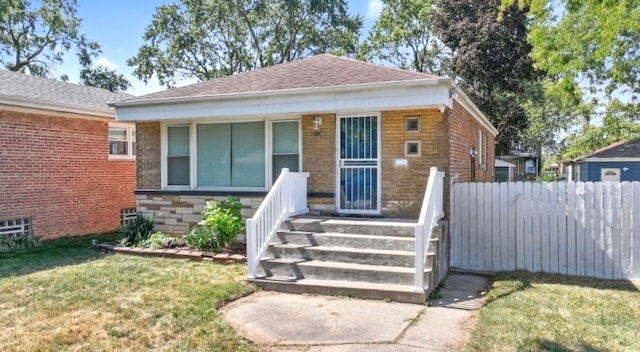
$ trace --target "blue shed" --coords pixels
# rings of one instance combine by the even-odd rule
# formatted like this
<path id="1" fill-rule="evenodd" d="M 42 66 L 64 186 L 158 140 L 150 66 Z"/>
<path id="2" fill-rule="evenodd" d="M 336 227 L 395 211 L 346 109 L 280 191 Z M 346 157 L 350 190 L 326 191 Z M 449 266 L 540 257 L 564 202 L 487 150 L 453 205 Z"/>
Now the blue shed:
<path id="1" fill-rule="evenodd" d="M 567 174 L 571 175 L 569 180 L 598 182 L 605 181 L 640 181 L 640 138 L 625 142 L 618 142 L 572 160 L 568 162 L 570 170 Z"/>

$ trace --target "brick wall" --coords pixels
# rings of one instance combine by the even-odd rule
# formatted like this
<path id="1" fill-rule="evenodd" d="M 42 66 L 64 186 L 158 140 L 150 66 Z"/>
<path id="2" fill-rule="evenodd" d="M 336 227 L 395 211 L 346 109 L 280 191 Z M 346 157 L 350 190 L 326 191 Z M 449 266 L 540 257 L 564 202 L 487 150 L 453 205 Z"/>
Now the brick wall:
<path id="1" fill-rule="evenodd" d="M 161 133 L 161 126 L 160 122 L 144 122 L 136 124 L 137 143 L 136 147 L 137 169 L 137 189 L 157 190 L 161 188 Z"/>
<path id="2" fill-rule="evenodd" d="M 381 114 L 381 145 L 382 215 L 389 216 L 417 217 L 426 185 L 429 169 L 432 165 L 444 170 L 448 165 L 448 152 L 446 136 L 447 121 L 436 109 L 386 111 Z M 302 116 L 303 170 L 310 173 L 308 189 L 311 194 L 325 193 L 333 195 L 335 191 L 336 153 L 335 145 L 336 141 L 336 114 L 315 114 Z M 309 198 L 310 209 L 317 213 L 329 214 L 335 211 L 335 198 L 331 197 L 316 197 Z M 405 141 L 417 141 L 421 143 L 421 156 L 405 156 Z M 419 117 L 421 127 L 419 132 L 405 132 L 405 117 Z M 317 130 L 313 130 L 313 121 L 316 116 L 322 116 L 322 126 Z M 407 166 L 396 166 L 397 159 L 407 160 Z"/>
<path id="3" fill-rule="evenodd" d="M 472 116 L 461 104 L 454 100 L 453 103 L 453 108 L 450 112 L 450 153 L 451 157 L 450 166 L 450 182 L 493 182 L 494 177 L 495 137 Z M 470 148 L 480 152 L 479 139 L 479 130 L 483 131 L 486 138 L 486 161 L 480 166 L 480 158 L 476 157 L 472 159 L 470 153 Z M 472 179 L 471 165 L 472 161 L 475 167 L 475 179 Z"/>
<path id="4" fill-rule="evenodd" d="M 302 165 L 302 170 L 310 173 L 308 180 L 308 192 L 313 193 L 317 193 L 334 194 L 335 190 L 336 174 L 336 114 L 314 114 L 314 115 L 302 115 L 302 152 L 303 156 Z M 308 199 L 310 210 L 322 213 L 330 213 L 335 212 L 335 202 L 334 197 L 313 197 Z M 315 131 L 313 121 L 317 115 L 322 118 L 322 125 Z"/>
<path id="5" fill-rule="evenodd" d="M 120 209 L 135 207 L 135 160 L 108 160 L 108 119 L 93 119 L 66 114 L 61 116 L 4 110 L 0 110 L 0 220 L 20 218 L 33 218 L 33 233 L 48 239 L 53 238 L 111 231 L 120 226 Z"/>
<path id="6" fill-rule="evenodd" d="M 386 111 L 382 113 L 381 137 L 382 147 L 382 198 L 383 214 L 387 216 L 410 217 L 418 217 L 429 174 L 429 168 L 434 166 L 441 170 L 447 171 L 448 163 L 447 122 L 444 115 L 436 109 Z M 405 156 L 405 141 L 420 141 L 420 156 Z M 419 119 L 420 130 L 416 132 L 405 132 L 405 121 L 407 117 L 415 117 Z M 398 166 L 397 161 L 401 163 L 406 160 L 407 166 Z"/>

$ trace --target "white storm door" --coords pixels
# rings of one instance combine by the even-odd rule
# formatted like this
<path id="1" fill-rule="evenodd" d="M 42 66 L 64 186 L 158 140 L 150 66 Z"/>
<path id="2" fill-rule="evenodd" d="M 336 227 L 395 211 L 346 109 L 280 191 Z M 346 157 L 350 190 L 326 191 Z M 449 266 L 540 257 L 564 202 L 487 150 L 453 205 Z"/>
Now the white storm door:
<path id="1" fill-rule="evenodd" d="M 380 170 L 380 116 L 376 114 L 359 114 L 361 115 L 342 116 L 338 118 L 337 139 L 337 168 L 336 193 L 337 209 L 338 213 L 352 214 L 375 215 L 380 214 L 381 193 Z"/>

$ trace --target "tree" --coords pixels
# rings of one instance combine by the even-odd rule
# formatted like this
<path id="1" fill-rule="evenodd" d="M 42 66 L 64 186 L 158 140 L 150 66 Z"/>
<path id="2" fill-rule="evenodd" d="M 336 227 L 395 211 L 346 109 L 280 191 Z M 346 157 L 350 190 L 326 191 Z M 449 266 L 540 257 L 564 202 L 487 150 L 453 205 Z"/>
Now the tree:
<path id="1" fill-rule="evenodd" d="M 109 90 L 113 92 L 118 91 L 126 91 L 131 87 L 131 83 L 122 74 L 118 74 L 115 70 L 111 70 L 104 66 L 98 65 L 94 65 L 93 60 L 99 53 L 99 52 L 84 50 L 80 50 L 78 57 L 81 65 L 80 78 L 81 83 L 85 85 Z"/>
<path id="2" fill-rule="evenodd" d="M 640 40 L 640 0 L 629 0 L 613 1 L 591 0 L 576 1 L 570 0 L 502 0 L 502 8 L 516 3 L 520 6 L 530 6 L 533 22 L 529 41 L 533 46 L 532 56 L 537 66 L 552 75 L 569 82 L 577 80 L 590 83 L 591 92 L 608 94 L 624 92 L 634 95 L 640 94 L 640 50 L 638 44 Z"/>
<path id="3" fill-rule="evenodd" d="M 561 158 L 566 159 L 572 159 L 606 146 L 619 141 L 625 141 L 637 138 L 640 138 L 640 123 L 637 122 L 640 116 L 640 108 L 637 102 L 624 103 L 614 98 L 608 105 L 606 110 L 603 115 L 601 124 L 595 125 L 590 119 L 586 120 L 582 128 L 578 131 L 571 134 L 564 139 L 562 143 Z"/>
<path id="4" fill-rule="evenodd" d="M 498 11 L 500 0 L 481 1 L 471 0 L 438 0 L 435 5 L 436 13 L 433 17 L 433 24 L 441 40 L 452 52 L 452 71 L 458 82 L 499 131 L 496 148 L 498 154 L 508 153 L 514 146 L 520 144 L 519 136 L 522 131 L 527 129 L 529 116 L 522 104 L 521 98 L 531 83 L 536 81 L 540 74 L 534 69 L 530 58 L 531 46 L 527 41 L 529 19 L 526 10 L 513 6 L 504 9 L 502 21 L 498 21 Z"/>
<path id="5" fill-rule="evenodd" d="M 133 67 L 135 76 L 146 82 L 155 76 L 161 85 L 172 87 L 179 78 L 195 78 L 201 81 L 289 61 L 306 56 L 332 51 L 341 54 L 355 54 L 362 18 L 348 14 L 346 0 L 240 0 L 236 1 L 216 0 L 182 0 L 174 4 L 159 6 L 143 37 L 146 42 L 138 51 L 136 56 L 128 60 L 128 65 Z"/>
<path id="6" fill-rule="evenodd" d="M 0 4 L 0 64 L 9 70 L 32 74 L 32 75 L 50 77 L 53 67 L 62 63 L 64 54 L 75 47 L 79 50 L 98 51 L 100 47 L 97 43 L 90 41 L 83 35 L 78 32 L 81 21 L 76 14 L 77 0 L 39 0 L 39 6 L 33 6 L 29 0 L 3 0 Z"/>
<path id="7" fill-rule="evenodd" d="M 383 9 L 379 17 L 373 26 L 366 41 L 361 45 L 359 54 L 360 58 L 369 61 L 375 58 L 391 63 L 399 68 L 438 75 L 447 75 L 449 67 L 449 56 L 446 49 L 439 40 L 433 29 L 432 21 L 434 0 L 383 0 Z"/>

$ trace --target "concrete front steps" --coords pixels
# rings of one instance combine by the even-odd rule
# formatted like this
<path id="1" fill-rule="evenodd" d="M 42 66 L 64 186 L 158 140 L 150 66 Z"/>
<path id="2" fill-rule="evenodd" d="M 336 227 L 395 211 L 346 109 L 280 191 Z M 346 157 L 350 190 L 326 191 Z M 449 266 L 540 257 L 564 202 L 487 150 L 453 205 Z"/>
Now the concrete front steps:
<path id="1" fill-rule="evenodd" d="M 267 290 L 291 293 L 306 293 L 349 296 L 370 299 L 381 299 L 411 303 L 424 304 L 426 297 L 431 290 L 416 290 L 414 286 L 415 272 L 415 241 L 414 236 L 415 222 L 408 220 L 341 218 L 299 217 L 286 222 L 271 244 L 267 252 L 261 259 L 257 278 L 250 280 Z M 435 258 L 437 237 L 432 242 L 424 277 L 425 284 L 432 282 L 431 271 Z"/>

